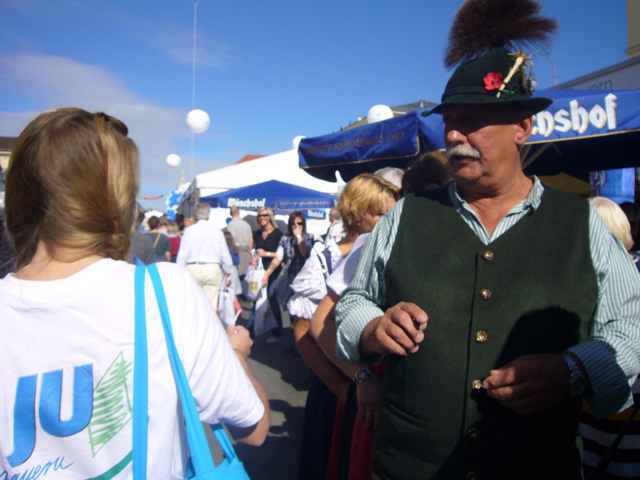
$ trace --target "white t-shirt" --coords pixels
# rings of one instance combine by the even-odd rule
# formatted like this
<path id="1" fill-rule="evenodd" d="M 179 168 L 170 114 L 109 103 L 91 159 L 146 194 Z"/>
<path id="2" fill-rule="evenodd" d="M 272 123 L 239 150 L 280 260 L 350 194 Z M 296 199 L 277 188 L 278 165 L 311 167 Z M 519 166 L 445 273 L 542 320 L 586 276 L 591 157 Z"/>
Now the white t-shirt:
<path id="1" fill-rule="evenodd" d="M 294 293 L 286 305 L 290 315 L 305 319 L 310 320 L 315 312 L 319 303 L 327 295 L 326 280 L 323 271 L 323 265 L 329 270 L 322 252 L 325 250 L 324 246 L 321 242 L 317 242 L 314 246 L 308 258 L 292 283 L 291 288 Z M 334 240 L 330 240 L 327 248 L 330 252 L 330 258 L 331 262 L 330 271 L 334 271 L 343 260 L 342 254 L 337 244 Z"/>
<path id="2" fill-rule="evenodd" d="M 349 284 L 355 272 L 362 249 L 370 233 L 366 233 L 358 236 L 348 255 L 337 267 L 327 280 L 326 286 L 339 296 L 341 296 Z"/>
<path id="3" fill-rule="evenodd" d="M 71 479 L 101 478 L 131 479 L 134 331 L 134 266 L 118 261 L 104 259 L 67 278 L 53 281 L 27 281 L 8 276 L 0 281 L 0 450 L 0 478 L 58 478 Z M 201 289 L 184 269 L 170 263 L 159 263 L 158 267 L 162 278 L 177 347 L 202 420 L 208 423 L 224 422 L 244 428 L 256 424 L 263 416 L 264 408 L 231 347 L 225 331 Z M 185 478 L 185 431 L 180 427 L 178 399 L 152 284 L 147 276 L 146 301 L 149 372 L 148 478 Z"/>

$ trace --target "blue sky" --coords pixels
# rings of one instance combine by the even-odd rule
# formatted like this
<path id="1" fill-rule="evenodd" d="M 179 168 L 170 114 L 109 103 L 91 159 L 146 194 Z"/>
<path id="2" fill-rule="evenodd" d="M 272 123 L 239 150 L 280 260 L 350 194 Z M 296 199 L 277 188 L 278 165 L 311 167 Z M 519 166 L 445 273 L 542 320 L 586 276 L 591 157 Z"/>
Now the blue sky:
<path id="1" fill-rule="evenodd" d="M 198 173 L 233 164 L 246 154 L 272 154 L 291 149 L 292 141 L 298 134 L 310 137 L 330 133 L 366 114 L 375 104 L 400 105 L 421 99 L 438 102 L 450 73 L 443 66 L 442 58 L 448 31 L 459 2 L 427 0 L 359 0 L 296 2 L 290 0 L 217 2 L 213 0 L 200 0 L 197 9 L 195 107 L 205 110 L 211 117 L 211 128 L 194 139 L 193 170 Z M 126 123 L 141 152 L 141 196 L 164 195 L 177 185 L 181 170 L 191 180 L 191 134 L 184 120 L 192 105 L 194 3 L 188 0 L 0 0 L 0 121 L 0 136 L 16 136 L 36 114 L 45 109 L 71 105 L 112 114 Z M 541 0 L 545 13 L 560 22 L 560 30 L 548 52 L 552 56 L 560 83 L 625 60 L 627 43 L 626 2 L 622 0 Z M 539 89 L 553 86 L 552 62 L 541 55 L 534 57 Z M 166 165 L 165 157 L 172 152 L 182 156 L 182 166 L 174 170 Z M 164 200 L 142 202 L 145 207 L 164 207 Z"/>

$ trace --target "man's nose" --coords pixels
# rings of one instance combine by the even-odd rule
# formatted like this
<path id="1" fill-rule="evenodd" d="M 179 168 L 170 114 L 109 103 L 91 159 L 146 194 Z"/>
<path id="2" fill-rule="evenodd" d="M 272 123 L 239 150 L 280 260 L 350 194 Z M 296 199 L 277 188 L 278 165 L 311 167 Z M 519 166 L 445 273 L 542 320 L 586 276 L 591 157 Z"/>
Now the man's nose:
<path id="1" fill-rule="evenodd" d="M 462 132 L 454 127 L 450 127 L 445 130 L 445 143 L 453 145 L 463 143 L 466 141 L 466 137 L 462 133 Z"/>

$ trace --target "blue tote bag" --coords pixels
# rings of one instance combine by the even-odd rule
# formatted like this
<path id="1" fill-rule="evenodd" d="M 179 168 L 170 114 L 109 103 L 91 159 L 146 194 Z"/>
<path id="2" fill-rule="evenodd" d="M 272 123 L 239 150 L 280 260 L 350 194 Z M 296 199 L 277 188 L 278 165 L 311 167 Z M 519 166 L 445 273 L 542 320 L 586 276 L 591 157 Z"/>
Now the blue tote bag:
<path id="1" fill-rule="evenodd" d="M 159 273 L 155 264 L 147 266 L 137 266 L 135 274 L 135 334 L 133 424 L 133 480 L 145 480 L 147 475 L 148 391 L 148 356 L 146 326 L 146 314 L 144 289 L 147 270 L 152 281 L 161 317 L 170 360 L 179 397 L 183 412 L 190 456 L 189 479 L 210 480 L 218 479 L 231 480 L 249 480 L 249 477 L 237 456 L 229 438 L 220 424 L 212 425 L 214 433 L 224 452 L 225 459 L 218 467 L 214 466 L 208 444 L 190 387 L 175 345 L 164 291 Z"/>

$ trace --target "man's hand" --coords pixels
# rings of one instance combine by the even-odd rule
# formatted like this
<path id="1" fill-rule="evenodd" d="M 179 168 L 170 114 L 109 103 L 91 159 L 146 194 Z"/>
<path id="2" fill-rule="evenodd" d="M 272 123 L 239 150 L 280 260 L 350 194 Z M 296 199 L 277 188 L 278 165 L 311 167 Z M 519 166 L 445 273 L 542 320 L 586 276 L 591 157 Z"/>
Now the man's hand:
<path id="1" fill-rule="evenodd" d="M 228 326 L 226 330 L 232 347 L 245 361 L 249 357 L 253 343 L 248 330 L 241 326 Z"/>
<path id="2" fill-rule="evenodd" d="M 358 416 L 367 426 L 370 430 L 375 430 L 380 419 L 380 400 L 382 388 L 381 383 L 377 376 L 374 372 L 364 381 L 356 386 L 356 390 L 358 410 Z"/>
<path id="3" fill-rule="evenodd" d="M 362 354 L 367 358 L 392 354 L 404 356 L 416 352 L 424 338 L 424 331 L 427 325 L 428 315 L 414 303 L 401 302 L 387 310 L 384 316 L 375 318 L 366 326 L 361 335 L 360 346 Z"/>
<path id="4" fill-rule="evenodd" d="M 569 369 L 565 362 L 559 354 L 537 354 L 535 355 L 524 355 L 497 370 L 492 370 L 483 383 L 489 397 L 495 399 L 502 405 L 518 413 L 528 415 L 544 411 L 552 407 L 569 396 Z"/>
<path id="5" fill-rule="evenodd" d="M 261 248 L 258 248 L 256 251 L 257 255 L 261 257 L 263 257 L 268 256 L 268 252 L 265 250 Z M 256 265 L 257 263 L 257 258 L 256 260 Z"/>

